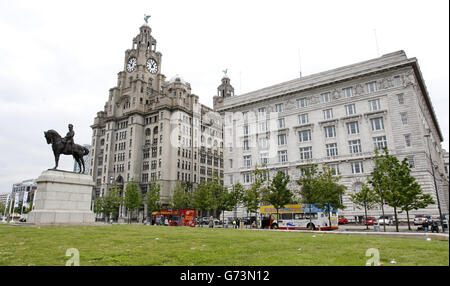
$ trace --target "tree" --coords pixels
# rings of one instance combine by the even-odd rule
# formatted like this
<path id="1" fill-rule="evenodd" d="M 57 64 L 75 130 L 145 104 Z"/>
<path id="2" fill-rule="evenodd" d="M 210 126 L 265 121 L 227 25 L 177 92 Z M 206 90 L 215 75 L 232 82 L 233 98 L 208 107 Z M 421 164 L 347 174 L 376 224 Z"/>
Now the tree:
<path id="1" fill-rule="evenodd" d="M 256 167 L 253 173 L 254 177 L 254 180 L 250 187 L 245 190 L 242 199 L 243 204 L 247 209 L 250 213 L 254 213 L 256 214 L 262 200 L 262 193 L 266 187 L 265 185 L 267 181 L 267 171 Z M 258 225 L 257 216 L 256 216 L 256 225 Z"/>
<path id="2" fill-rule="evenodd" d="M 212 203 L 212 195 L 211 191 L 210 186 L 207 181 L 203 181 L 199 186 L 195 188 L 193 193 L 192 200 L 193 198 L 192 203 L 195 209 L 200 211 L 203 216 L 203 211 L 209 210 L 211 209 Z"/>
<path id="3" fill-rule="evenodd" d="M 123 198 L 122 198 L 120 189 L 115 185 L 109 189 L 103 199 L 104 209 L 105 214 L 109 217 L 110 220 L 112 220 L 112 216 L 118 214 L 119 209 L 120 205 L 123 201 Z"/>
<path id="4" fill-rule="evenodd" d="M 101 197 L 99 197 L 95 199 L 94 204 L 94 213 L 98 214 L 105 213 L 104 209 L 104 205 L 103 198 Z"/>
<path id="5" fill-rule="evenodd" d="M 232 185 L 232 188 L 229 194 L 228 199 L 228 204 L 231 210 L 235 209 L 239 203 L 242 203 L 244 192 L 245 191 L 243 186 L 239 182 L 237 183 Z"/>
<path id="6" fill-rule="evenodd" d="M 160 200 L 160 185 L 156 183 L 154 183 L 150 185 L 146 195 L 147 215 L 147 221 L 151 221 L 152 217 L 152 213 L 155 211 L 159 211 L 161 209 Z"/>
<path id="7" fill-rule="evenodd" d="M 299 168 L 302 175 L 297 181 L 297 183 L 300 187 L 298 193 L 301 198 L 301 202 L 309 206 L 309 211 L 311 215 L 311 206 L 311 205 L 315 203 L 317 194 L 315 190 L 317 182 L 318 168 L 317 164 L 309 164 L 311 165 L 301 166 Z M 311 216 L 309 214 L 310 220 L 311 224 Z"/>
<path id="8" fill-rule="evenodd" d="M 192 207 L 192 196 L 190 192 L 179 182 L 177 182 L 176 186 L 175 186 L 173 194 L 171 197 L 171 204 L 173 208 L 178 209 L 187 209 Z"/>
<path id="9" fill-rule="evenodd" d="M 129 223 L 131 223 L 131 213 L 134 211 L 139 209 L 142 205 L 142 201 L 141 192 L 138 185 L 132 181 L 127 184 L 125 192 L 125 196 L 124 203 L 127 208 L 129 216 Z"/>
<path id="10" fill-rule="evenodd" d="M 378 197 L 380 206 L 381 206 L 382 212 L 383 217 L 385 217 L 384 208 L 385 202 L 386 204 L 386 199 L 387 193 L 390 188 L 390 180 L 388 172 L 389 167 L 387 162 L 384 158 L 384 156 L 380 155 L 377 148 L 375 151 L 376 154 L 374 158 L 375 165 L 373 170 L 368 178 L 368 182 L 376 193 Z M 388 153 L 387 148 L 383 148 L 386 155 Z M 386 230 L 386 224 L 383 224 L 384 233 Z"/>
<path id="11" fill-rule="evenodd" d="M 271 181 L 269 185 L 264 191 L 262 200 L 267 203 L 273 205 L 277 212 L 277 219 L 279 216 L 279 209 L 284 207 L 287 204 L 292 202 L 293 195 L 292 191 L 287 188 L 287 184 L 290 182 L 290 177 L 283 172 L 278 171 L 275 177 Z"/>
<path id="12" fill-rule="evenodd" d="M 365 213 L 365 217 L 367 220 L 368 210 L 372 209 L 378 204 L 379 200 L 377 193 L 366 184 L 362 183 L 362 189 L 354 194 L 350 194 L 351 200 L 358 208 L 363 206 Z M 366 229 L 368 229 L 368 225 L 366 225 Z"/>
<path id="13" fill-rule="evenodd" d="M 216 175 L 210 183 L 210 186 L 212 198 L 212 207 L 216 212 L 216 216 L 218 212 L 222 212 L 223 216 L 223 221 L 224 219 L 224 213 L 225 211 L 230 209 L 229 205 L 228 204 L 229 196 L 227 188 L 223 186 L 220 182 L 219 176 L 218 178 Z"/>
<path id="14" fill-rule="evenodd" d="M 403 172 L 399 173 L 403 175 L 398 178 L 401 182 L 401 186 L 402 186 L 400 204 L 401 212 L 405 211 L 407 215 L 408 229 L 411 230 L 410 223 L 409 215 L 409 211 L 414 210 L 421 208 L 425 208 L 429 205 L 435 203 L 430 194 L 422 194 L 421 186 L 416 182 L 414 177 L 409 173 L 411 173 L 410 166 L 407 160 L 408 159 L 404 159 L 401 166 Z"/>
<path id="15" fill-rule="evenodd" d="M 331 210 L 341 209 L 345 208 L 341 201 L 341 197 L 345 192 L 346 186 L 337 183 L 340 181 L 341 177 L 340 175 L 333 175 L 333 169 L 323 166 L 321 171 L 319 172 L 316 184 L 315 183 L 316 191 L 315 200 L 317 205 L 322 209 L 328 212 L 329 225 L 331 228 Z"/>

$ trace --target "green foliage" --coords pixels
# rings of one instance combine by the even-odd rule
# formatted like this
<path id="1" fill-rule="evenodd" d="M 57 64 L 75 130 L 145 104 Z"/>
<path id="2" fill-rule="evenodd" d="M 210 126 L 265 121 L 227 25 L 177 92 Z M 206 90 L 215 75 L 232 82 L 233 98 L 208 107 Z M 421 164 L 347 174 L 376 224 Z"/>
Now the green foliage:
<path id="1" fill-rule="evenodd" d="M 212 200 L 213 202 L 212 194 L 209 182 L 205 181 L 203 181 L 199 186 L 195 188 L 193 194 L 192 199 L 192 204 L 195 209 L 202 211 L 211 210 L 212 208 Z"/>
<path id="2" fill-rule="evenodd" d="M 103 212 L 109 215 L 114 214 L 112 215 L 117 215 L 120 205 L 123 201 L 123 199 L 121 195 L 120 196 L 120 191 L 118 187 L 115 184 L 113 187 L 108 190 L 106 194 L 103 198 Z"/>
<path id="3" fill-rule="evenodd" d="M 100 197 L 98 198 L 94 201 L 94 213 L 98 214 L 103 213 L 105 213 L 104 208 L 104 203 L 103 198 Z"/>
<path id="4" fill-rule="evenodd" d="M 302 174 L 302 176 L 297 180 L 297 184 L 301 187 L 299 188 L 298 193 L 301 197 L 301 202 L 307 204 L 314 204 L 316 201 L 315 195 L 317 194 L 315 190 L 317 182 L 318 168 L 317 164 L 310 164 L 312 165 L 300 166 L 299 168 Z"/>
<path id="5" fill-rule="evenodd" d="M 239 182 L 235 184 L 234 183 L 230 192 L 229 192 L 227 204 L 229 208 L 229 209 L 226 210 L 233 210 L 238 204 L 242 202 L 244 193 L 244 187 Z"/>
<path id="6" fill-rule="evenodd" d="M 247 209 L 250 213 L 256 213 L 262 201 L 262 194 L 267 186 L 266 185 L 267 181 L 266 176 L 267 178 L 267 170 L 259 169 L 256 167 L 253 173 L 254 177 L 254 180 L 250 187 L 245 190 L 242 199 L 243 204 Z"/>
<path id="7" fill-rule="evenodd" d="M 160 200 L 160 190 L 161 186 L 158 183 L 154 183 L 150 185 L 148 190 L 146 196 L 147 214 L 152 214 L 152 212 L 158 211 L 161 209 Z"/>
<path id="8" fill-rule="evenodd" d="M 350 195 L 352 203 L 356 205 L 357 208 L 361 208 L 361 207 L 366 210 L 369 210 L 374 208 L 378 204 L 379 200 L 377 193 L 366 184 L 362 182 L 362 188 L 360 191 Z"/>
<path id="9" fill-rule="evenodd" d="M 192 194 L 179 182 L 177 182 L 176 186 L 175 186 L 173 194 L 170 199 L 170 203 L 173 208 L 178 209 L 185 209 L 192 208 Z"/>
<path id="10" fill-rule="evenodd" d="M 131 217 L 131 212 L 137 210 L 141 207 L 143 202 L 141 194 L 141 192 L 138 185 L 132 181 L 127 184 L 125 191 L 125 195 L 124 204 L 127 208 Z"/>
<path id="11" fill-rule="evenodd" d="M 262 197 L 263 202 L 267 203 L 274 206 L 277 211 L 282 208 L 287 204 L 292 202 L 293 194 L 291 190 L 286 187 L 290 180 L 290 177 L 283 172 L 278 171 L 275 177 L 274 176 L 269 185 L 264 191 Z"/>

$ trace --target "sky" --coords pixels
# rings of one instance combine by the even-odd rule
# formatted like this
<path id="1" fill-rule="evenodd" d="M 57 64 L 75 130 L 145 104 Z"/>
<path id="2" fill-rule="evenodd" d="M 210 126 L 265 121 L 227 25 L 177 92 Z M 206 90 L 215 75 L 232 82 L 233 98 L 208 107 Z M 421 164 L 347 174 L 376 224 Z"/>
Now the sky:
<path id="1" fill-rule="evenodd" d="M 74 125 L 75 143 L 90 144 L 92 135 L 91 127 L 97 112 L 103 110 L 109 91 L 117 83 L 117 73 L 123 69 L 125 50 L 131 48 L 132 40 L 138 33 L 145 14 L 150 15 L 149 25 L 157 42 L 157 50 L 162 53 L 162 72 L 169 79 L 177 74 L 191 84 L 192 92 L 200 97 L 200 102 L 212 107 L 212 99 L 223 75 L 222 71 L 226 68 L 237 95 L 297 78 L 301 69 L 304 76 L 371 59 L 393 51 L 404 50 L 409 58 L 417 58 L 444 137 L 443 148 L 449 151 L 449 0 L 421 1 L 402 0 L 354 1 L 286 1 L 218 0 L 200 1 L 187 0 L 143 1 L 18 1 L 0 0 L 0 147 L 0 193 L 11 191 L 13 183 L 37 177 L 45 170 L 55 165 L 51 146 L 46 143 L 43 132 L 52 128 L 65 136 L 69 122 Z M 73 170 L 73 160 L 71 156 L 61 156 L 60 169 Z"/>

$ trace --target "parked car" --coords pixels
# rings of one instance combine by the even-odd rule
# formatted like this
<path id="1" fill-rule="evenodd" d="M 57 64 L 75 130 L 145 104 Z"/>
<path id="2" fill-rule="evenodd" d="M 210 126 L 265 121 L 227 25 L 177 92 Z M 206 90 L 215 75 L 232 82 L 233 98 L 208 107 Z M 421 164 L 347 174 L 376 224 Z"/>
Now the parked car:
<path id="1" fill-rule="evenodd" d="M 219 220 L 220 219 L 215 218 L 213 220 L 215 225 L 219 225 L 223 223 Z"/>
<path id="2" fill-rule="evenodd" d="M 209 217 L 204 217 L 201 219 L 201 223 L 204 224 L 209 224 Z"/>
<path id="3" fill-rule="evenodd" d="M 377 220 L 375 217 L 368 217 L 363 219 L 363 223 L 366 225 L 374 225 L 375 222 L 376 224 Z"/>
<path id="4" fill-rule="evenodd" d="M 378 220 L 378 221 L 380 225 L 382 224 L 391 225 L 394 223 L 394 220 L 392 216 L 380 216 Z"/>
<path id="5" fill-rule="evenodd" d="M 431 222 L 432 220 L 431 216 L 420 215 L 416 215 L 414 219 L 414 225 L 421 225 L 425 222 L 427 221 Z"/>
<path id="6" fill-rule="evenodd" d="M 338 219 L 338 224 L 348 224 L 348 220 L 343 216 L 339 216 Z"/>

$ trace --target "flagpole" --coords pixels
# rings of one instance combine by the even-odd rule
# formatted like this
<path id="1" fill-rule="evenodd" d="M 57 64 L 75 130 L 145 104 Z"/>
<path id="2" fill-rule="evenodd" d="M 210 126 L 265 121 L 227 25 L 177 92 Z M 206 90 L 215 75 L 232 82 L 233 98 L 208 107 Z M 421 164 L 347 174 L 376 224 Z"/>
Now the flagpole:
<path id="1" fill-rule="evenodd" d="M 11 219 L 9 222 L 11 222 L 12 219 L 12 223 L 13 221 L 14 223 L 13 218 L 11 215 L 11 208 L 13 204 L 13 198 L 11 198 L 11 203 L 10 203 L 8 215 Z"/>

